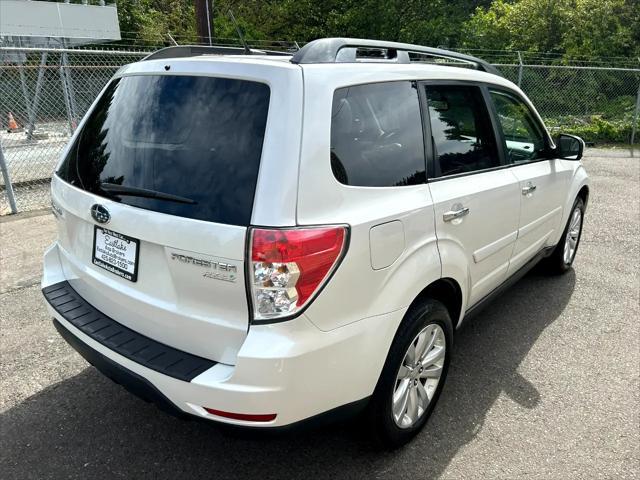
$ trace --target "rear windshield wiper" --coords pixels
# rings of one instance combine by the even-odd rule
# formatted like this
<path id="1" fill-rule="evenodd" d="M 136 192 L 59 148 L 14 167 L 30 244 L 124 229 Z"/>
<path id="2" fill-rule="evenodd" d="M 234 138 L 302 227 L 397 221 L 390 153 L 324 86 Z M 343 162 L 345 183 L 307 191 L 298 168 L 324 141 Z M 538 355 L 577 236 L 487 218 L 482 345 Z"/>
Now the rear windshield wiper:
<path id="1" fill-rule="evenodd" d="M 196 204 L 197 202 L 191 199 L 185 197 L 142 188 L 127 186 L 105 182 L 100 184 L 100 188 L 109 194 L 113 194 L 119 196 L 132 196 L 156 199 L 188 204 Z"/>

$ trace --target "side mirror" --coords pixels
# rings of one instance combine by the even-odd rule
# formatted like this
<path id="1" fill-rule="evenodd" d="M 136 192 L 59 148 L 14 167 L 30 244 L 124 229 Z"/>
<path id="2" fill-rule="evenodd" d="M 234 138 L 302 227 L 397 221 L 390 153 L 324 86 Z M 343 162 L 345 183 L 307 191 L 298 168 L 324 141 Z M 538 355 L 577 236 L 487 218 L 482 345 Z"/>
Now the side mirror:
<path id="1" fill-rule="evenodd" d="M 556 140 L 556 155 L 558 158 L 570 160 L 580 160 L 582 157 L 585 145 L 583 140 L 577 136 L 566 134 L 560 134 Z"/>

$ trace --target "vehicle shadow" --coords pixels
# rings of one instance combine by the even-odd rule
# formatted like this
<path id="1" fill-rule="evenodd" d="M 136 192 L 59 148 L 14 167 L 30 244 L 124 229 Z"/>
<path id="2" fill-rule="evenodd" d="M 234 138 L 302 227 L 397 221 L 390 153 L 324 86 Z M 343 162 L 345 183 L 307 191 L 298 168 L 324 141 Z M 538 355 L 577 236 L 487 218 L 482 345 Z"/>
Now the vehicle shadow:
<path id="1" fill-rule="evenodd" d="M 561 277 L 549 277 L 535 271 L 527 276 L 458 332 L 449 378 L 438 405 L 426 429 L 409 445 L 394 452 L 379 452 L 373 446 L 359 424 L 348 423 L 292 434 L 273 436 L 229 436 L 210 424 L 178 420 L 135 398 L 90 367 L 73 377 L 49 387 L 2 414 L 0 422 L 2 452 L 0 472 L 3 478 L 119 477 L 188 478 L 384 478 L 398 475 L 417 474 L 424 478 L 437 478 L 463 446 L 473 440 L 481 429 L 487 413 L 499 396 L 505 395 L 527 409 L 535 409 L 541 399 L 536 387 L 518 373 L 518 367 L 546 327 L 559 317 L 571 297 L 576 282 L 573 270 Z"/>

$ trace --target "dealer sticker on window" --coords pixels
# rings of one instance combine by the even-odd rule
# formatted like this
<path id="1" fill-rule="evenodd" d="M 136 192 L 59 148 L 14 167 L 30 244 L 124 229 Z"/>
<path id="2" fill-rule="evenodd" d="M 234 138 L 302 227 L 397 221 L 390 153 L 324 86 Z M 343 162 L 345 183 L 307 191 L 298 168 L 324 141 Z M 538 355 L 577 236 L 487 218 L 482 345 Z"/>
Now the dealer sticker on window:
<path id="1" fill-rule="evenodd" d="M 98 226 L 94 226 L 94 245 L 92 263 L 117 275 L 125 279 L 133 282 L 137 282 L 139 240 Z"/>

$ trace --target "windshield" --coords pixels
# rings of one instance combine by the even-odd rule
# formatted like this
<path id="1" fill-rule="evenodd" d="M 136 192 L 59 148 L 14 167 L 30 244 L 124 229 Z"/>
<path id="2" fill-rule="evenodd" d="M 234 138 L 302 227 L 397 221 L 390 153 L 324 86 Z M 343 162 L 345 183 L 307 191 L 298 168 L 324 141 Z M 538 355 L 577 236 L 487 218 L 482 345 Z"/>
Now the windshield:
<path id="1" fill-rule="evenodd" d="M 248 225 L 250 221 L 268 111 L 270 91 L 267 85 L 256 82 L 199 76 L 143 75 L 120 78 L 111 82 L 98 102 L 57 173 L 64 180 L 79 188 L 136 207 L 189 218 L 238 225 Z M 132 195 L 133 188 L 155 191 L 158 195 Z M 114 192 L 114 186 L 130 187 L 128 196 Z M 192 202 L 167 201 L 168 196 L 185 197 Z"/>

